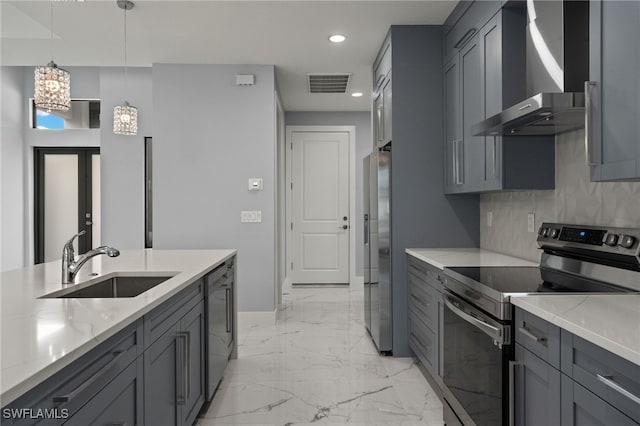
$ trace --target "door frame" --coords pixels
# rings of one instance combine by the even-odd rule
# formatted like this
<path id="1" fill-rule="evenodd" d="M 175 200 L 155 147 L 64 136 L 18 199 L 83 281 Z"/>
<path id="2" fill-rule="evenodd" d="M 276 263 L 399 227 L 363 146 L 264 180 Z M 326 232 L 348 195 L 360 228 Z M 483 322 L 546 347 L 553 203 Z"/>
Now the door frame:
<path id="1" fill-rule="evenodd" d="M 78 154 L 78 192 L 79 200 L 78 223 L 80 227 L 87 219 L 81 211 L 81 206 L 86 206 L 90 205 L 90 199 L 89 195 L 92 187 L 92 175 L 90 172 L 91 159 L 92 155 L 100 155 L 100 147 L 34 147 L 34 261 L 35 264 L 44 263 L 44 235 L 45 231 L 44 226 L 45 209 L 44 202 L 44 157 L 47 155 L 59 155 Z M 91 248 L 87 242 L 92 240 L 92 231 L 90 228 L 86 234 L 78 238 L 78 252 L 83 253 Z M 91 211 L 92 219 L 93 221 L 93 212 Z"/>
<path id="2" fill-rule="evenodd" d="M 349 284 L 354 283 L 356 278 L 356 234 L 357 218 L 355 217 L 356 209 L 356 198 L 355 177 L 356 167 L 355 162 L 356 152 L 356 130 L 355 126 L 341 126 L 323 125 L 319 126 L 303 125 L 286 125 L 286 147 L 285 151 L 286 163 L 286 193 L 285 197 L 286 205 L 286 224 L 290 224 L 292 220 L 291 190 L 292 186 L 292 137 L 294 132 L 306 132 L 310 133 L 315 132 L 344 132 L 349 134 L 349 145 L 348 149 L 349 153 L 349 219 L 349 258 L 348 262 L 349 268 Z M 292 257 L 292 235 L 290 226 L 285 226 L 286 240 L 286 261 L 285 266 L 286 276 L 289 282 L 291 282 L 290 276 Z"/>

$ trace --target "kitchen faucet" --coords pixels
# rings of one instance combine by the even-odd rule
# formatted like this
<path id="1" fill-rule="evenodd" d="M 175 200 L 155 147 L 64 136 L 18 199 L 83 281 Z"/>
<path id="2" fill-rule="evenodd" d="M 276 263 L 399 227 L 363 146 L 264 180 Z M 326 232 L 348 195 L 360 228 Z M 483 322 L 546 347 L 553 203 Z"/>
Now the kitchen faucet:
<path id="1" fill-rule="evenodd" d="M 83 235 L 87 232 L 84 230 L 75 235 L 64 244 L 62 255 L 62 283 L 67 284 L 72 283 L 79 269 L 91 258 L 97 255 L 105 254 L 110 257 L 117 257 L 120 253 L 118 249 L 108 246 L 102 246 L 88 251 L 76 259 L 73 244 L 74 239 L 79 236 Z"/>

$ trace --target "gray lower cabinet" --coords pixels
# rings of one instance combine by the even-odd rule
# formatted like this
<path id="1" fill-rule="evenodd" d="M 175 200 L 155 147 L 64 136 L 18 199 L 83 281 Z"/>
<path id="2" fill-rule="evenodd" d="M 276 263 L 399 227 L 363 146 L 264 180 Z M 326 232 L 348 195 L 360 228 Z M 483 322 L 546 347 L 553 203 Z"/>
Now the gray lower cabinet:
<path id="1" fill-rule="evenodd" d="M 586 87 L 588 121 L 586 125 L 588 151 L 587 162 L 591 164 L 591 177 L 592 181 L 636 180 L 640 179 L 640 95 L 640 85 L 638 81 L 638 70 L 640 66 L 640 50 L 637 45 L 640 38 L 640 1 L 615 1 L 591 0 L 590 5 L 590 14 L 589 55 L 591 84 Z"/>
<path id="2" fill-rule="evenodd" d="M 197 304 L 190 309 L 181 319 L 170 326 L 167 331 L 152 344 L 145 352 L 144 356 L 145 376 L 145 396 L 144 400 L 146 420 L 147 424 L 158 425 L 191 425 L 204 402 L 205 377 L 204 372 L 204 333 L 205 325 L 204 304 L 202 300 L 198 300 Z"/>
<path id="3" fill-rule="evenodd" d="M 561 372 L 520 345 L 516 343 L 515 348 L 515 366 L 514 370 L 515 390 L 514 416 L 516 425 L 525 426 L 561 426 L 560 409 L 560 388 Z"/>
<path id="4" fill-rule="evenodd" d="M 640 426 L 640 366 L 630 362 L 516 307 L 515 359 L 513 363 L 515 400 L 514 405 L 515 426 L 548 426 L 552 425 L 573 426 L 593 426 L 597 425 Z"/>
<path id="5" fill-rule="evenodd" d="M 436 385 L 441 386 L 442 382 L 442 370 L 441 366 L 442 358 L 441 352 L 442 306 L 441 287 L 443 278 L 441 270 L 409 255 L 408 260 L 408 320 L 409 346 L 430 375 Z"/>

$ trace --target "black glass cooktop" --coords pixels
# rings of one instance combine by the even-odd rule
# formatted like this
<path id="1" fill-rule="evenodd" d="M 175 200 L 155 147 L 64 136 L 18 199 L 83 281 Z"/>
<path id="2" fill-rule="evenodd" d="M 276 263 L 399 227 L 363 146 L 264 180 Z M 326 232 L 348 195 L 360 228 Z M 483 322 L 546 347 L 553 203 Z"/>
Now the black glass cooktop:
<path id="1" fill-rule="evenodd" d="M 631 290 L 588 279 L 573 276 L 565 273 L 534 267 L 453 267 L 448 269 L 453 272 L 452 277 L 459 273 L 467 282 L 470 280 L 481 284 L 501 293 L 508 293 L 573 292 L 584 293 L 605 292 L 610 293 L 627 292 Z"/>

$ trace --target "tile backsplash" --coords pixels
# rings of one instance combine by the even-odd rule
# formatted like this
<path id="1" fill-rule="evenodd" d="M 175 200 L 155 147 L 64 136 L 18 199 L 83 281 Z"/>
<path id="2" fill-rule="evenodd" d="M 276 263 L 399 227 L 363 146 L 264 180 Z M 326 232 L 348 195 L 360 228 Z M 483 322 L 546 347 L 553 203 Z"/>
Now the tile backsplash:
<path id="1" fill-rule="evenodd" d="M 481 247 L 487 249 L 539 262 L 540 254 L 535 241 L 537 229 L 544 221 L 578 224 L 589 224 L 623 227 L 640 227 L 640 182 L 618 182 L 596 183 L 590 181 L 589 170 L 585 163 L 584 130 L 580 130 L 563 134 L 556 137 L 556 190 L 548 190 L 486 193 L 480 196 L 481 240 Z M 531 233 L 527 231 L 528 213 L 535 213 L 535 232 Z M 492 226 L 488 227 L 487 218 L 488 212 L 492 212 Z"/>

